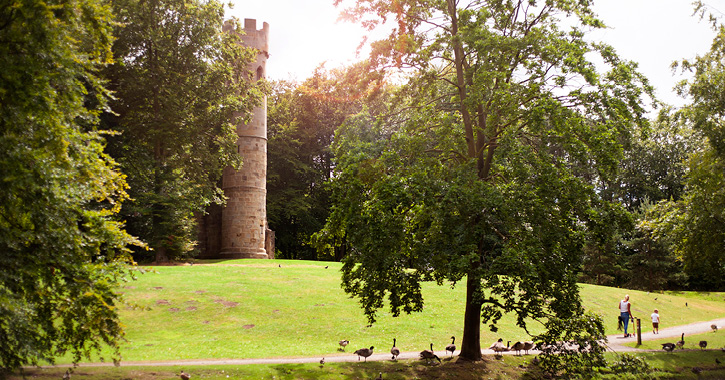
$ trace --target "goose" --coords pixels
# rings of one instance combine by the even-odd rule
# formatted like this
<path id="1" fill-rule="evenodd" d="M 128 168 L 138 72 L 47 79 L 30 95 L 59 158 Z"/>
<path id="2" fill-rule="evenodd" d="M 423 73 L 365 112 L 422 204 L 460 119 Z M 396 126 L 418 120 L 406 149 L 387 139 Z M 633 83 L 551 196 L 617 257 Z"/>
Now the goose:
<path id="1" fill-rule="evenodd" d="M 525 351 L 526 355 L 528 355 L 528 351 L 532 349 L 535 345 L 533 341 L 527 341 L 523 343 L 525 344 L 524 345 L 523 350 Z"/>
<path id="2" fill-rule="evenodd" d="M 190 374 L 185 373 L 182 369 L 179 375 L 179 377 L 183 380 L 190 380 L 191 377 Z"/>
<path id="3" fill-rule="evenodd" d="M 349 342 L 348 340 L 341 340 L 338 342 L 341 347 L 341 350 L 344 351 L 346 346 L 350 343 Z"/>
<path id="4" fill-rule="evenodd" d="M 713 331 L 713 332 L 717 332 L 718 328 L 719 327 L 715 324 L 713 324 L 712 323 L 711 328 Z"/>
<path id="5" fill-rule="evenodd" d="M 701 349 L 705 349 L 707 346 L 707 341 L 703 340 L 699 341 L 699 346 Z"/>
<path id="6" fill-rule="evenodd" d="M 358 355 L 358 361 L 361 356 L 365 358 L 365 363 L 367 358 L 373 354 L 374 345 L 369 348 L 362 348 L 355 351 L 354 354 Z"/>
<path id="7" fill-rule="evenodd" d="M 392 355 L 392 360 L 396 360 L 399 355 L 400 355 L 400 351 L 396 346 L 396 339 L 394 338 L 393 346 L 390 351 Z"/>
<path id="8" fill-rule="evenodd" d="M 325 358 L 323 357 L 319 362 L 321 366 L 324 366 L 325 362 Z"/>
<path id="9" fill-rule="evenodd" d="M 506 346 L 503 345 L 503 341 L 500 337 L 499 340 L 490 347 L 495 353 L 498 356 L 500 356 L 502 352 L 510 350 L 509 349 L 508 345 Z"/>
<path id="10" fill-rule="evenodd" d="M 672 352 L 675 348 L 675 344 L 673 343 L 664 343 L 660 345 L 662 345 L 662 349 L 668 352 Z"/>
<path id="11" fill-rule="evenodd" d="M 496 348 L 501 347 L 503 347 L 503 340 L 504 339 L 500 338 L 490 346 L 489 349 L 496 351 Z"/>
<path id="12" fill-rule="evenodd" d="M 383 372 L 379 372 L 378 378 L 377 376 L 374 380 L 383 380 L 382 373 Z"/>
<path id="13" fill-rule="evenodd" d="M 520 350 L 521 352 L 524 348 L 524 343 L 519 341 L 516 341 L 512 347 L 511 345 L 511 350 L 516 351 L 517 355 L 521 356 L 520 355 Z"/>
<path id="14" fill-rule="evenodd" d="M 684 343 L 685 345 L 684 338 L 684 333 L 682 333 L 680 341 L 676 342 L 676 346 L 681 349 L 683 349 Z"/>
<path id="15" fill-rule="evenodd" d="M 453 355 L 456 349 L 455 342 L 455 337 L 453 336 L 450 338 L 452 339 L 452 343 L 446 346 L 445 350 Z"/>
<path id="16" fill-rule="evenodd" d="M 62 378 L 64 380 L 69 380 L 71 379 L 71 375 L 70 370 L 67 370 L 64 374 Z"/>
<path id="17" fill-rule="evenodd" d="M 425 359 L 428 364 L 433 359 L 437 359 L 440 364 L 441 362 L 440 358 L 436 355 L 434 353 L 433 349 L 433 345 L 431 342 L 430 346 L 430 350 L 424 350 L 419 353 L 421 359 Z"/>

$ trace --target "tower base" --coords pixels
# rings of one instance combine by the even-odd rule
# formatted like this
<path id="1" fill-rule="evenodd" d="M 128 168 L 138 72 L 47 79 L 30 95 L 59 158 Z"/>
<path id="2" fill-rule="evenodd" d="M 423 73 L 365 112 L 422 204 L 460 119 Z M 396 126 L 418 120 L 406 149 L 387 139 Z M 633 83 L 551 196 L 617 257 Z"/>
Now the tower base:
<path id="1" fill-rule="evenodd" d="M 218 258 L 223 259 L 265 259 L 269 258 L 267 254 L 264 250 L 259 251 L 257 250 L 250 250 L 246 251 L 236 250 L 223 250 L 219 253 Z"/>

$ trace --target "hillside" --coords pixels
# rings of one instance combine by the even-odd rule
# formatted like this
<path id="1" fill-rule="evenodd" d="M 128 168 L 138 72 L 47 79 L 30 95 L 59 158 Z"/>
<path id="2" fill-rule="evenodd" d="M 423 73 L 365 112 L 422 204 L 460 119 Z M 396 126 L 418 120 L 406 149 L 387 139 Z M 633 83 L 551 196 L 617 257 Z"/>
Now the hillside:
<path id="1" fill-rule="evenodd" d="M 216 358 L 255 358 L 348 355 L 357 348 L 375 346 L 379 352 L 388 350 L 394 337 L 401 351 L 415 351 L 427 347 L 431 341 L 439 350 L 449 343 L 451 336 L 461 337 L 465 294 L 464 287 L 437 286 L 431 283 L 424 286 L 425 308 L 423 312 L 394 318 L 383 310 L 376 323 L 370 327 L 356 301 L 347 297 L 340 288 L 340 263 L 272 260 L 237 260 L 189 266 L 167 266 L 155 267 L 121 289 L 128 303 L 121 312 L 121 318 L 126 327 L 128 341 L 123 350 L 123 361 Z M 678 293 L 658 294 L 582 284 L 582 295 L 587 309 L 604 315 L 608 333 L 616 333 L 617 302 L 626 293 L 630 294 L 635 316 L 642 317 L 643 326 L 649 326 L 648 317 L 654 308 L 659 308 L 663 327 L 725 317 L 725 301 L 722 293 Z M 516 326 L 513 316 L 505 316 L 499 324 L 499 332 L 491 333 L 485 325 L 482 331 L 482 346 L 499 338 L 514 341 L 527 338 L 525 332 Z M 339 351 L 337 342 L 342 339 L 351 340 L 346 353 Z M 532 323 L 531 332 L 539 332 L 540 326 Z"/>

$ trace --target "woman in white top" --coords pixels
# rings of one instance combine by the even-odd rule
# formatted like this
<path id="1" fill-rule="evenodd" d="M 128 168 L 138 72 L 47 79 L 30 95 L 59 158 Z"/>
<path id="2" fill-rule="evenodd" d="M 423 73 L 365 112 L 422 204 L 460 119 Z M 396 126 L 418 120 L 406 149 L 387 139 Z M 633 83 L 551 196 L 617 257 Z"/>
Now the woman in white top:
<path id="1" fill-rule="evenodd" d="M 620 301 L 619 305 L 620 315 L 624 325 L 624 338 L 629 337 L 628 330 L 628 325 L 630 318 L 633 318 L 631 312 L 631 304 L 629 301 L 629 295 L 625 295 L 624 299 Z"/>

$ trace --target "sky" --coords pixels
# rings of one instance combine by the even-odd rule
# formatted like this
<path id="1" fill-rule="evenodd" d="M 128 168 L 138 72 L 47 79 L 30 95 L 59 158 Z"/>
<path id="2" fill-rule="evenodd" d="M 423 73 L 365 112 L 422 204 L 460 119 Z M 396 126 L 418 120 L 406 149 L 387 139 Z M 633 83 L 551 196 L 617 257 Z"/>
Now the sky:
<path id="1" fill-rule="evenodd" d="M 680 74 L 673 74 L 670 66 L 673 61 L 693 58 L 708 51 L 715 33 L 707 23 L 692 15 L 693 11 L 692 0 L 594 0 L 594 10 L 607 25 L 607 29 L 591 34 L 592 40 L 600 40 L 613 46 L 622 58 L 637 62 L 641 71 L 655 88 L 657 97 L 666 103 L 677 106 L 683 105 L 686 101 L 675 94 L 672 87 L 683 78 Z M 232 0 L 234 7 L 227 15 L 241 19 L 255 18 L 259 29 L 264 21 L 270 24 L 269 48 L 270 57 L 267 62 L 267 76 L 271 79 L 284 79 L 302 81 L 310 76 L 314 69 L 324 63 L 326 68 L 334 68 L 357 61 L 364 57 L 356 56 L 356 49 L 365 33 L 362 28 L 348 22 L 337 20 L 341 9 L 333 7 L 333 0 Z M 725 0 L 705 0 L 706 4 L 720 12 L 725 12 Z"/>

